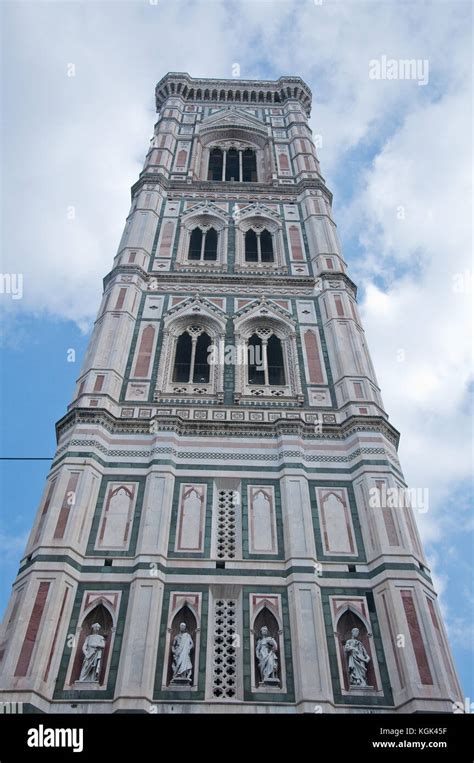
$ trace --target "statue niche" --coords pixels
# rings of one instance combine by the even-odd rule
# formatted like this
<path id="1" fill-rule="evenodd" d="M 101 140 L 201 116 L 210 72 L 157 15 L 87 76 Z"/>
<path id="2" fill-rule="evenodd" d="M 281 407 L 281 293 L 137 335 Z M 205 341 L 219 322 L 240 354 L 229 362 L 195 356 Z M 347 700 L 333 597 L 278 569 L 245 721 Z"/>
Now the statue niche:
<path id="1" fill-rule="evenodd" d="M 255 618 L 253 631 L 254 635 L 255 682 L 258 687 L 266 687 L 281 688 L 281 674 L 279 640 L 279 628 L 278 623 L 275 617 L 267 607 L 264 607 Z"/>
<path id="2" fill-rule="evenodd" d="M 337 629 L 341 660 L 343 667 L 343 682 L 345 690 L 368 689 L 376 688 L 375 673 L 372 660 L 367 628 L 359 617 L 349 609 L 339 618 Z"/>
<path id="3" fill-rule="evenodd" d="M 194 677 L 195 653 L 195 642 L 197 627 L 196 619 L 190 608 L 186 605 L 178 611 L 173 619 L 171 627 L 169 631 L 169 654 L 167 680 L 167 686 L 182 687 L 192 686 Z"/>
<path id="4" fill-rule="evenodd" d="M 101 686 L 104 682 L 113 626 L 112 618 L 107 608 L 100 603 L 83 620 L 71 677 L 71 683 L 87 685 L 94 684 Z"/>

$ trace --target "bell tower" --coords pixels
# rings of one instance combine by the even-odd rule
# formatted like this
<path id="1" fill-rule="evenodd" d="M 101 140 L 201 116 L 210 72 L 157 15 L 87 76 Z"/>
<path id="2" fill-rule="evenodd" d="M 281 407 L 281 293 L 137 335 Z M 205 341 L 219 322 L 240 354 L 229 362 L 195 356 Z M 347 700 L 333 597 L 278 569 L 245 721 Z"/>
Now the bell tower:
<path id="1" fill-rule="evenodd" d="M 332 215 L 332 196 L 323 179 L 308 122 L 312 92 L 298 76 L 269 81 L 195 79 L 184 73 L 168 73 L 155 87 L 158 117 L 143 168 L 132 190 L 131 207 L 111 272 L 104 278 L 104 293 L 73 400 L 57 427 L 57 450 L 3 624 L 0 671 L 1 696 L 43 712 L 202 712 L 399 712 L 450 711 L 461 693 L 397 454 L 398 434 L 387 417 L 359 316 L 355 286 L 348 274 Z"/>

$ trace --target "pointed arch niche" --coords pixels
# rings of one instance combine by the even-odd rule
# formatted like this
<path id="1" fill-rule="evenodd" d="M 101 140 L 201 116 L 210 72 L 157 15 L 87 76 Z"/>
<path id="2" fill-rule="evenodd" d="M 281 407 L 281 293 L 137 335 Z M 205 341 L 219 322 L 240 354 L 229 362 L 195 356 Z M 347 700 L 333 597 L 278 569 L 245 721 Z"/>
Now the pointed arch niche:
<path id="1" fill-rule="evenodd" d="M 281 223 L 268 211 L 256 204 L 236 212 L 236 244 L 235 271 L 265 271 L 286 270 Z"/>
<path id="2" fill-rule="evenodd" d="M 164 319 L 163 340 L 154 399 L 170 398 L 179 395 L 189 395 L 199 399 L 212 398 L 223 399 L 223 365 L 219 360 L 224 355 L 224 347 L 226 323 L 223 313 L 203 300 L 197 298 L 183 301 L 183 305 L 169 311 Z"/>
<path id="3" fill-rule="evenodd" d="M 328 489 L 320 487 L 316 489 L 323 553 L 330 556 L 357 556 L 358 553 L 347 490 L 346 488 L 334 488 Z"/>
<path id="4" fill-rule="evenodd" d="M 188 688 L 194 684 L 195 675 L 196 645 L 197 622 L 196 617 L 187 603 L 182 606 L 182 607 L 174 616 L 169 632 L 168 666 L 166 682 L 166 686 L 172 686 L 175 688 L 181 685 Z M 173 679 L 173 653 L 172 646 L 175 638 L 180 632 L 180 627 L 183 622 L 186 627 L 186 631 L 190 636 L 193 642 L 193 647 L 190 653 L 190 660 L 192 665 L 192 669 L 189 683 L 184 682 L 180 683 L 179 680 Z"/>
<path id="5" fill-rule="evenodd" d="M 228 238 L 228 222 L 227 217 L 221 209 L 212 203 L 206 202 L 195 206 L 182 216 L 180 226 L 180 232 L 176 263 L 179 269 L 185 269 L 201 270 L 205 269 L 216 270 L 222 270 L 226 268 L 227 262 Z"/>
<path id="6" fill-rule="evenodd" d="M 236 402 L 258 398 L 267 399 L 292 398 L 299 402 L 303 401 L 299 372 L 299 365 L 294 325 L 289 316 L 280 315 L 270 304 L 259 302 L 254 307 L 238 315 L 235 320 L 235 334 L 237 357 L 241 361 L 236 364 L 235 381 L 235 394 Z"/>
<path id="7" fill-rule="evenodd" d="M 85 609 L 79 620 L 80 624 L 76 633 L 76 647 L 73 651 L 72 664 L 68 684 L 78 690 L 97 690 L 106 689 L 115 633 L 115 612 L 108 599 L 95 596 L 92 605 L 87 606 L 87 602 L 91 594 L 86 596 Z M 98 682 L 83 681 L 79 680 L 84 659 L 83 648 L 86 638 L 93 633 L 92 626 L 95 622 L 101 626 L 99 633 L 105 640 L 105 645 L 102 655 L 100 672 Z M 118 594 L 114 594 L 115 601 Z"/>
<path id="8" fill-rule="evenodd" d="M 342 694 L 353 694 L 383 696 L 383 690 L 372 634 L 367 602 L 365 597 L 344 598 L 338 597 L 331 597 L 331 610 L 338 667 Z M 349 676 L 348 656 L 345 650 L 345 644 L 352 636 L 352 628 L 357 628 L 359 632 L 358 640 L 362 643 L 370 659 L 367 665 L 366 687 L 350 686 Z"/>
<path id="9" fill-rule="evenodd" d="M 251 684 L 252 692 L 286 692 L 286 671 L 282 616 L 280 595 L 270 594 L 258 594 L 252 593 L 250 597 L 250 615 L 251 671 Z M 277 645 L 277 661 L 276 680 L 264 684 L 262 681 L 256 652 L 258 642 L 261 636 L 261 630 L 265 626 L 268 630 L 268 636 L 274 639 Z"/>
<path id="10" fill-rule="evenodd" d="M 202 602 L 202 592 L 172 592 L 170 594 L 167 624 L 165 635 L 165 643 L 159 647 L 158 654 L 164 650 L 163 668 L 161 681 L 163 690 L 182 691 L 194 691 L 198 690 L 200 647 L 201 610 Z M 183 681 L 173 681 L 173 654 L 172 649 L 173 641 L 180 631 L 180 623 L 186 624 L 186 632 L 192 637 L 193 647 L 190 654 L 190 659 L 192 664 L 191 683 Z"/>

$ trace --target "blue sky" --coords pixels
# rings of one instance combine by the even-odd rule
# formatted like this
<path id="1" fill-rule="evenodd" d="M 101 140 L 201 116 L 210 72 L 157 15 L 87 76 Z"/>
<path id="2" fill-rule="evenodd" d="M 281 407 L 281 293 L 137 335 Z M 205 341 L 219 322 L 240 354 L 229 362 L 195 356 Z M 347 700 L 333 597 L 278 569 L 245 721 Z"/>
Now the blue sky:
<path id="1" fill-rule="evenodd" d="M 1 99 L 4 116 L 1 137 L 3 175 L 1 231 L 2 273 L 23 273 L 23 299 L 0 293 L 2 316 L 1 353 L 2 457 L 49 457 L 55 452 L 54 424 L 67 409 L 100 297 L 102 278 L 111 267 L 129 205 L 129 189 L 139 172 L 154 125 L 153 85 L 168 71 L 186 71 L 194 76 L 229 77 L 236 62 L 243 77 L 274 78 L 286 73 L 302 75 L 313 91 L 312 129 L 323 141 L 319 153 L 323 173 L 334 196 L 334 211 L 351 277 L 358 283 L 362 317 L 385 404 L 394 425 L 401 431 L 400 456 L 409 486 L 429 488 L 430 511 L 416 516 L 436 581 L 455 657 L 466 696 L 473 698 L 473 552 L 471 411 L 472 368 L 470 322 L 472 317 L 470 136 L 470 2 L 349 2 L 297 0 L 182 0 L 79 2 L 3 2 L 1 9 L 3 23 Z M 0 608 L 4 608 L 44 484 L 48 461 L 1 461 Z M 424 87 L 412 80 L 370 80 L 369 61 L 384 56 L 397 60 L 411 58 L 429 62 L 429 81 Z M 67 349 L 76 350 L 76 363 L 67 362 Z"/>

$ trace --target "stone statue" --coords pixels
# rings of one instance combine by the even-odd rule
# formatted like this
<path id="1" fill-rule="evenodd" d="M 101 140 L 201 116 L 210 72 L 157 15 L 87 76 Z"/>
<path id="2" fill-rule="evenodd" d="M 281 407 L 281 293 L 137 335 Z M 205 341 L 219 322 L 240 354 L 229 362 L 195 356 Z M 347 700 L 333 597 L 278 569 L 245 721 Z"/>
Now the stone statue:
<path id="1" fill-rule="evenodd" d="M 364 646 L 358 638 L 359 634 L 359 629 L 353 628 L 351 632 L 351 638 L 347 640 L 344 648 L 348 656 L 348 662 L 349 682 L 351 686 L 366 687 L 368 686 L 366 678 L 367 674 L 367 664 L 371 661 Z"/>
<path id="2" fill-rule="evenodd" d="M 175 637 L 172 644 L 172 651 L 173 657 L 172 668 L 173 676 L 172 683 L 191 683 L 192 669 L 193 667 L 190 655 L 194 645 L 191 635 L 187 632 L 185 623 L 181 623 L 179 627 L 179 632 Z"/>
<path id="3" fill-rule="evenodd" d="M 270 636 L 268 628 L 263 626 L 260 632 L 260 637 L 257 642 L 256 653 L 261 680 L 262 684 L 280 684 L 277 673 L 278 667 L 278 658 L 276 653 L 278 649 L 276 640 Z"/>
<path id="4" fill-rule="evenodd" d="M 105 647 L 105 638 L 99 632 L 101 628 L 100 623 L 94 623 L 91 627 L 92 633 L 87 636 L 82 647 L 84 658 L 79 679 L 78 680 L 82 682 L 88 681 L 99 682 L 102 661 L 103 651 Z"/>

